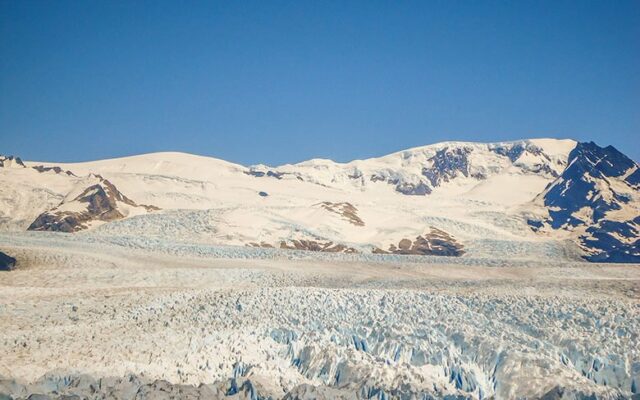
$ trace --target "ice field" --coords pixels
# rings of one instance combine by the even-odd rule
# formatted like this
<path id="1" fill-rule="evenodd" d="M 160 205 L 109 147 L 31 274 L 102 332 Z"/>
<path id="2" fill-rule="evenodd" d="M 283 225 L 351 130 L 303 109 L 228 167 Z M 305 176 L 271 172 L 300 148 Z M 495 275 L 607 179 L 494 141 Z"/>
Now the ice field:
<path id="1" fill-rule="evenodd" d="M 22 260 L 22 268 L 0 276 L 1 367 L 0 391 L 23 399 L 36 392 L 56 398 L 59 393 L 91 398 L 317 398 L 430 399 L 593 398 L 606 399 L 633 398 L 640 382 L 640 269 L 634 264 L 607 265 L 574 261 L 505 264 L 467 258 L 332 254 L 232 247 L 164 245 L 159 241 L 80 235 L 68 239 L 56 234 L 11 233 L 0 236 L 6 248 Z"/>

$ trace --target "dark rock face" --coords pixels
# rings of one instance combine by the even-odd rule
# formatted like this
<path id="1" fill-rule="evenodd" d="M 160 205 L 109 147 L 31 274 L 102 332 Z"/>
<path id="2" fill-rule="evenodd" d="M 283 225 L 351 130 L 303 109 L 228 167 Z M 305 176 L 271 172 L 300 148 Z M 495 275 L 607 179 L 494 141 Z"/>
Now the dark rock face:
<path id="1" fill-rule="evenodd" d="M 282 178 L 285 174 L 284 173 L 271 170 L 264 171 L 252 169 L 248 170 L 250 171 L 245 171 L 244 173 L 251 176 L 258 177 L 272 177 L 281 180 Z"/>
<path id="2" fill-rule="evenodd" d="M 88 187 L 72 201 L 86 205 L 86 211 L 62 211 L 55 209 L 46 212 L 38 216 L 34 222 L 28 228 L 28 230 L 41 231 L 74 232 L 88 228 L 87 223 L 94 220 L 107 221 L 111 221 L 125 218 L 118 208 L 118 202 L 122 203 L 135 207 L 143 207 L 148 211 L 159 210 L 154 206 L 142 205 L 140 206 L 125 196 L 109 181 L 99 176 L 100 183 Z"/>
<path id="3" fill-rule="evenodd" d="M 52 171 L 56 173 L 57 174 L 63 173 L 70 176 L 76 176 L 74 173 L 68 170 L 64 170 L 61 168 L 57 166 L 50 167 L 46 167 L 42 165 L 37 165 L 39 166 L 33 166 L 32 168 L 41 173 Z"/>
<path id="4" fill-rule="evenodd" d="M 640 168 L 638 169 L 637 169 L 626 178 L 626 182 L 630 185 L 636 189 L 640 189 Z"/>
<path id="5" fill-rule="evenodd" d="M 569 164 L 558 180 L 553 182 L 544 197 L 544 206 L 558 209 L 550 211 L 551 225 L 556 229 L 565 224 L 573 226 L 591 222 L 597 222 L 602 219 L 607 211 L 618 210 L 623 197 L 610 187 L 608 179 L 621 176 L 636 165 L 633 161 L 611 146 L 602 148 L 591 142 L 589 143 L 579 143 L 569 156 Z M 582 221 L 571 214 L 586 206 L 593 210 L 593 221 Z M 598 179 L 612 190 L 613 199 L 607 199 L 608 196 L 602 196 L 601 190 L 595 186 Z"/>
<path id="6" fill-rule="evenodd" d="M 447 233 L 439 229 L 432 227 L 430 232 L 416 237 L 413 241 L 409 239 L 403 239 L 396 245 L 392 244 L 386 251 L 378 248 L 374 249 L 373 253 L 382 254 L 420 255 L 455 256 L 460 256 L 464 253 L 463 246 Z"/>
<path id="7" fill-rule="evenodd" d="M 423 182 L 419 182 L 418 184 L 406 183 L 397 183 L 395 190 L 400 193 L 406 195 L 415 195 L 422 196 L 426 195 L 431 194 L 432 190 L 428 185 Z"/>
<path id="8" fill-rule="evenodd" d="M 515 162 L 525 151 L 525 145 L 521 144 L 517 144 L 512 146 L 498 146 L 491 149 L 494 152 L 498 154 L 509 158 L 511 162 Z"/>
<path id="9" fill-rule="evenodd" d="M 424 179 L 417 182 L 408 182 L 397 179 L 390 179 L 380 174 L 375 174 L 370 177 L 371 182 L 384 181 L 395 186 L 395 190 L 404 195 L 424 196 L 432 193 L 433 189 L 439 186 L 444 182 L 449 182 L 456 177 L 460 175 L 467 177 L 471 176 L 468 156 L 472 150 L 466 147 L 460 148 L 449 148 L 447 147 L 437 151 L 435 155 L 428 159 L 430 167 L 423 167 L 421 172 Z M 473 176 L 474 178 L 483 179 L 483 176 Z"/>
<path id="10" fill-rule="evenodd" d="M 16 263 L 16 259 L 2 252 L 0 252 L 0 271 L 9 271 L 15 269 Z"/>
<path id="11" fill-rule="evenodd" d="M 614 262 L 619 263 L 632 262 L 636 263 L 640 262 L 640 215 L 632 220 L 623 222 L 604 220 L 599 224 L 588 228 L 587 231 L 591 236 L 585 236 L 581 238 L 582 244 L 589 249 L 597 251 L 596 253 L 587 257 L 588 260 L 595 262 Z M 620 237 L 625 238 L 632 238 L 627 242 L 621 242 Z"/>
<path id="12" fill-rule="evenodd" d="M 421 174 L 425 179 L 416 183 L 402 182 L 396 180 L 388 181 L 396 185 L 396 191 L 405 195 L 417 195 L 424 196 L 432 193 L 433 189 L 438 187 L 445 183 L 449 182 L 459 176 L 470 177 L 477 179 L 485 179 L 484 173 L 471 173 L 469 157 L 473 150 L 468 147 L 462 147 L 452 148 L 446 147 L 437 151 L 435 155 L 428 159 L 429 165 L 422 168 Z M 372 181 L 380 180 L 379 177 L 372 177 Z"/>
<path id="13" fill-rule="evenodd" d="M 491 150 L 497 154 L 508 157 L 511 162 L 528 172 L 537 173 L 554 177 L 558 177 L 559 175 L 550 165 L 552 161 L 548 155 L 539 147 L 531 143 L 522 142 L 509 145 L 492 147 Z M 517 162 L 525 153 L 539 157 L 543 160 L 543 162 L 532 166 L 525 166 Z M 565 165 L 563 162 L 561 166 Z"/>
<path id="14" fill-rule="evenodd" d="M 346 202 L 337 203 L 329 202 L 323 202 L 318 204 L 324 209 L 330 212 L 340 215 L 344 219 L 354 225 L 359 226 L 365 226 L 364 221 L 357 215 L 358 209 L 350 203 Z"/>
<path id="15" fill-rule="evenodd" d="M 569 156 L 568 166 L 560 176 L 548 186 L 543 195 L 544 205 L 549 208 L 549 218 L 546 222 L 554 229 L 568 229 L 579 226 L 587 226 L 586 234 L 580 237 L 580 242 L 590 254 L 587 258 L 592 261 L 623 262 L 640 262 L 640 216 L 626 221 L 615 221 L 607 218 L 607 212 L 623 209 L 632 199 L 630 193 L 636 196 L 639 191 L 638 182 L 638 164 L 611 146 L 603 148 L 591 143 L 579 143 Z M 618 181 L 618 185 L 612 185 L 612 181 Z M 626 188 L 626 194 L 621 188 Z"/>
<path id="16" fill-rule="evenodd" d="M 390 179 L 380 174 L 374 174 L 369 178 L 372 182 L 376 182 L 380 181 L 395 185 L 395 191 L 402 194 L 407 195 L 413 195 L 422 196 L 430 194 L 432 190 L 426 182 L 420 181 L 417 183 L 413 183 L 401 181 L 398 179 Z"/>
<path id="17" fill-rule="evenodd" d="M 486 173 L 481 170 L 472 172 L 470 157 L 474 148 L 466 147 L 446 147 L 437 151 L 435 155 L 428 159 L 429 165 L 422 168 L 421 174 L 426 179 L 417 183 L 410 183 L 394 181 L 387 181 L 396 185 L 396 191 L 408 195 L 428 195 L 436 188 L 461 176 L 479 180 L 486 179 Z M 540 148 L 532 143 L 522 142 L 495 146 L 488 149 L 495 153 L 508 158 L 512 163 L 528 173 L 535 173 L 557 178 L 558 174 L 551 166 L 553 160 Z M 518 161 L 525 153 L 539 157 L 541 161 L 533 165 L 518 164 Z M 373 175 L 371 181 L 386 180 L 382 177 Z"/>
<path id="18" fill-rule="evenodd" d="M 0 155 L 0 167 L 7 167 L 14 164 L 20 166 L 24 168 L 26 168 L 26 167 L 20 157 L 16 157 L 11 155 L 7 156 Z"/>
<path id="19" fill-rule="evenodd" d="M 432 164 L 431 168 L 422 168 L 422 175 L 426 177 L 430 183 L 432 187 L 440 186 L 442 182 L 448 182 L 460 174 L 466 177 L 470 175 L 468 155 L 472 152 L 470 148 L 445 148 L 438 151 L 430 160 Z"/>

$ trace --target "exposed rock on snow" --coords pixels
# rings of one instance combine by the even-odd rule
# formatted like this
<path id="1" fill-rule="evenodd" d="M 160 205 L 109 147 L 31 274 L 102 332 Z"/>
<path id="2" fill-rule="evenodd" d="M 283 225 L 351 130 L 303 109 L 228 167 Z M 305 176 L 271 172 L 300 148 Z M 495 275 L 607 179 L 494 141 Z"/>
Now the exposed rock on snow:
<path id="1" fill-rule="evenodd" d="M 16 259 L 0 251 L 0 271 L 9 271 L 14 269 L 16 265 Z"/>
<path id="2" fill-rule="evenodd" d="M 20 157 L 16 157 L 11 155 L 7 156 L 0 155 L 0 168 L 24 168 L 26 167 Z"/>
<path id="3" fill-rule="evenodd" d="M 74 232 L 88 228 L 93 222 L 107 222 L 121 219 L 133 212 L 144 210 L 144 212 L 158 210 L 158 207 L 137 204 L 122 194 L 112 183 L 98 175 L 92 178 L 96 183 L 84 189 L 76 196 L 66 199 L 57 207 L 40 215 L 28 228 L 28 230 L 43 231 Z"/>
<path id="4" fill-rule="evenodd" d="M 32 168 L 41 173 L 52 171 L 58 174 L 62 173 L 66 174 L 70 176 L 76 176 L 74 173 L 68 170 L 64 170 L 61 168 L 57 166 L 48 166 L 46 167 L 42 165 L 34 165 L 36 166 L 32 166 Z"/>
<path id="5" fill-rule="evenodd" d="M 273 170 L 269 170 L 267 166 L 255 166 L 244 172 L 245 174 L 250 175 L 256 177 L 272 177 L 278 179 L 282 179 L 284 173 L 278 172 L 274 172 Z"/>
<path id="6" fill-rule="evenodd" d="M 514 165 L 529 173 L 544 174 L 554 177 L 558 177 L 567 164 L 566 159 L 558 158 L 554 159 L 545 153 L 544 149 L 533 143 L 529 142 L 521 142 L 510 146 L 498 145 L 491 147 L 491 150 L 501 155 L 507 156 Z"/>
<path id="7" fill-rule="evenodd" d="M 361 218 L 357 215 L 358 209 L 350 203 L 346 202 L 339 203 L 327 202 L 326 201 L 319 204 L 324 209 L 328 211 L 339 215 L 352 224 L 356 226 L 363 226 L 365 225 Z"/>
<path id="8" fill-rule="evenodd" d="M 428 180 L 432 187 L 440 186 L 442 182 L 448 182 L 460 175 L 466 177 L 470 177 L 470 168 L 468 156 L 473 149 L 466 147 L 456 148 L 450 149 L 446 147 L 437 151 L 433 157 L 429 159 L 431 166 L 422 168 L 422 173 Z M 477 173 L 476 178 L 482 178 L 482 175 Z"/>
<path id="9" fill-rule="evenodd" d="M 429 233 L 416 237 L 415 240 L 405 239 L 400 240 L 397 246 L 392 243 L 386 251 L 378 248 L 374 249 L 374 253 L 383 254 L 421 255 L 452 256 L 460 256 L 464 253 L 463 246 L 459 243 L 449 234 L 441 230 L 432 227 Z"/>

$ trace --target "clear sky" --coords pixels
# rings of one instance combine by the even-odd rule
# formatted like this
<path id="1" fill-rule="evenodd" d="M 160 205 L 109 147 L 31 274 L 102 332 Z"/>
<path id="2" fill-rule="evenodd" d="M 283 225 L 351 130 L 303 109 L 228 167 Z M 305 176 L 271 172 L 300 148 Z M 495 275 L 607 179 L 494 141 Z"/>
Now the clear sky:
<path id="1" fill-rule="evenodd" d="M 181 151 L 212 156 L 246 164 L 258 163 L 279 164 L 318 157 L 344 161 L 381 155 L 402 149 L 447 140 L 494 141 L 534 137 L 576 138 L 615 146 L 636 160 L 640 160 L 640 1 L 388 1 L 157 1 L 56 1 L 0 0 L 0 154 L 17 154 L 28 160 L 79 161 L 159 151 Z"/>

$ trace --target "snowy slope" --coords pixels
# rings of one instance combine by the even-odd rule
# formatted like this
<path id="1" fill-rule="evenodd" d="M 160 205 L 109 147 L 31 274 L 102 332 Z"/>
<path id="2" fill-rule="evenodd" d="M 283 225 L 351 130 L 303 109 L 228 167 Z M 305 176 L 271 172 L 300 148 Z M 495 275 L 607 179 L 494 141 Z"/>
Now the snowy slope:
<path id="1" fill-rule="evenodd" d="M 259 165 L 247 167 L 212 158 L 179 153 L 160 153 L 74 164 L 26 162 L 23 170 L 0 168 L 0 206 L 4 230 L 26 229 L 37 216 L 60 205 L 82 178 L 95 173 L 105 178 L 133 203 L 158 207 L 161 211 L 122 214 L 126 218 L 107 223 L 89 225 L 86 235 L 135 235 L 211 244 L 289 248 L 370 253 L 376 251 L 406 253 L 410 248 L 436 249 L 438 240 L 448 240 L 447 249 L 460 248 L 455 254 L 464 257 L 547 258 L 572 257 L 576 254 L 592 255 L 581 236 L 563 229 L 532 229 L 531 222 L 544 220 L 553 206 L 539 200 L 552 184 L 563 178 L 576 143 L 572 140 L 532 139 L 499 143 L 448 142 L 414 148 L 377 158 L 341 163 L 319 159 L 274 167 Z M 632 194 L 625 209 L 631 220 L 637 215 L 638 196 Z M 639 173 L 623 168 L 631 181 Z M 37 172 L 34 167 L 60 169 Z M 434 232 L 443 232 L 430 240 L 425 239 Z M 626 190 L 637 194 L 637 185 Z"/>

